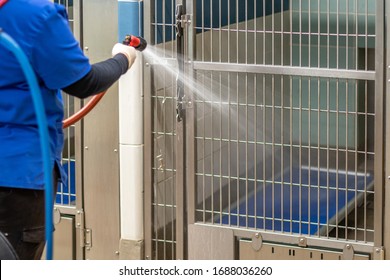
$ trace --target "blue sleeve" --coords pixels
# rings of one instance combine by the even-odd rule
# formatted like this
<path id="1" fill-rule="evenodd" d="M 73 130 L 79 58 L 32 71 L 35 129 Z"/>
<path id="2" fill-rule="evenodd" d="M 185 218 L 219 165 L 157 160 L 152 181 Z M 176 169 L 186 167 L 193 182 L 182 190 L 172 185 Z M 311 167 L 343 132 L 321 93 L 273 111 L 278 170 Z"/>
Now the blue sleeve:
<path id="1" fill-rule="evenodd" d="M 44 18 L 42 22 L 41 30 L 36 36 L 31 58 L 33 67 L 37 74 L 49 89 L 61 89 L 79 80 L 83 77 L 92 69 L 88 59 L 83 53 L 77 41 L 74 37 L 68 25 L 66 10 L 61 5 L 55 5 L 43 12 Z"/>

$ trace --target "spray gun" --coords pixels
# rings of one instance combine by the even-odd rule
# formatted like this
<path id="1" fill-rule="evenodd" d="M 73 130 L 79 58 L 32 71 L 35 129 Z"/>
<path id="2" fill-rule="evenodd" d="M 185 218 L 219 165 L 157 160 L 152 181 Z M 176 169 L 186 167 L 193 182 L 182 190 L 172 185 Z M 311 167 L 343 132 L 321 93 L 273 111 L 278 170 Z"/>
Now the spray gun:
<path id="1" fill-rule="evenodd" d="M 125 45 L 131 46 L 135 48 L 137 50 L 141 52 L 146 48 L 147 44 L 146 40 L 143 38 L 139 36 L 130 35 L 126 35 L 124 40 L 122 43 Z"/>

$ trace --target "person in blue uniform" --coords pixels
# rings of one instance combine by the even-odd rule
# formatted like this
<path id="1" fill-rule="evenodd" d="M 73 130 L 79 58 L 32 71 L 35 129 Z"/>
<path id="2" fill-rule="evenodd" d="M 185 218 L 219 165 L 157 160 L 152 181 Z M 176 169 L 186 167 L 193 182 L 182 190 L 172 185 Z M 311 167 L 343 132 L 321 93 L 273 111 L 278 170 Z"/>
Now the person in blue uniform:
<path id="1" fill-rule="evenodd" d="M 89 61 L 80 48 L 69 27 L 66 11 L 63 6 L 54 4 L 47 0 L 0 0 L 0 28 L 15 40 L 27 56 L 37 77 L 44 103 L 48 125 L 54 186 L 56 189 L 57 181 L 64 181 L 65 175 L 60 162 L 64 139 L 62 125 L 64 115 L 61 91 L 80 98 L 85 98 L 108 89 L 123 74 L 130 68 L 136 57 L 134 48 L 120 44 L 115 44 L 112 51 L 112 57 L 104 61 L 91 65 Z M 0 44 L 0 230 L 11 244 L 20 259 L 40 259 L 45 245 L 44 180 L 43 161 L 40 147 L 38 127 L 31 94 L 28 84 L 20 66 L 15 57 Z"/>

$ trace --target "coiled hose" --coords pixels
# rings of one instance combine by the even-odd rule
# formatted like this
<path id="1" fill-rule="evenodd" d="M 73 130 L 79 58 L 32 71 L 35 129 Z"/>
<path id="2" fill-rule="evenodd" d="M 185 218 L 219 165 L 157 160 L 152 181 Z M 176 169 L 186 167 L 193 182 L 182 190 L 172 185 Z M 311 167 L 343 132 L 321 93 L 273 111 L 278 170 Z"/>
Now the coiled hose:
<path id="1" fill-rule="evenodd" d="M 32 94 L 32 97 L 37 119 L 43 162 L 44 171 L 45 191 L 45 224 L 46 248 L 46 260 L 52 260 L 53 256 L 53 196 L 54 198 L 52 182 L 52 170 L 50 162 L 49 137 L 47 121 L 43 102 L 40 89 L 38 85 L 36 77 L 26 56 L 17 43 L 8 35 L 0 30 L 0 43 L 6 48 L 14 54 L 20 65 L 26 78 Z"/>

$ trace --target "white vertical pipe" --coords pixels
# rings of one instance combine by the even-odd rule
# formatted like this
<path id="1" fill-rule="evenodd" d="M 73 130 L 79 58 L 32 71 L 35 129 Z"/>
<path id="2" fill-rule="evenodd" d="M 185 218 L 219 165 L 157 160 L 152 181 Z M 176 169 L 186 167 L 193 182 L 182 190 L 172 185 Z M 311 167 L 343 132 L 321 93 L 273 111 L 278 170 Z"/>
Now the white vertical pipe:
<path id="1" fill-rule="evenodd" d="M 121 239 L 134 240 L 142 240 L 144 235 L 143 228 L 143 94 L 142 87 L 143 77 L 142 54 L 138 52 L 136 60 L 130 70 L 119 79 L 119 117 L 120 177 L 120 202 L 121 224 Z"/>

